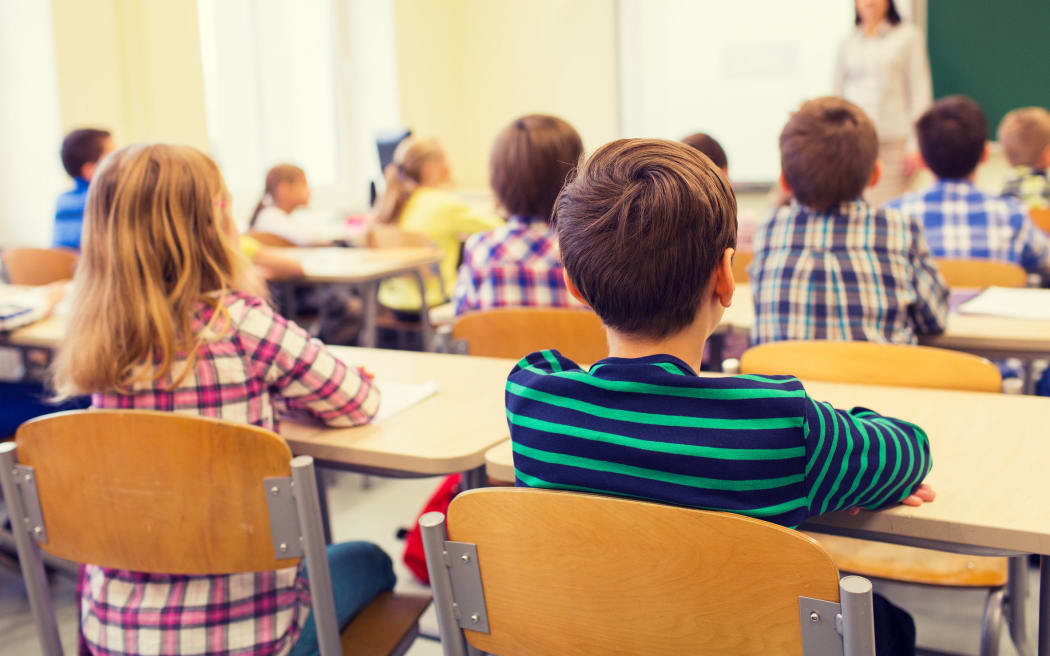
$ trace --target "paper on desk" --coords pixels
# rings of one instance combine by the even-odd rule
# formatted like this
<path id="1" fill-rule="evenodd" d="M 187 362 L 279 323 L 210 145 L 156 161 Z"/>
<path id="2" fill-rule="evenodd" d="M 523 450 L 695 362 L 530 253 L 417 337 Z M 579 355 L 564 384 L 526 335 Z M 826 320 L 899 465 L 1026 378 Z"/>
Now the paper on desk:
<path id="1" fill-rule="evenodd" d="M 48 302 L 44 288 L 40 287 L 21 291 L 6 297 L 0 303 L 0 330 L 7 331 L 27 325 L 39 320 L 47 313 Z"/>
<path id="2" fill-rule="evenodd" d="M 438 384 L 434 381 L 430 381 L 420 384 L 415 384 L 399 382 L 377 377 L 374 382 L 380 391 L 381 397 L 379 410 L 372 423 L 377 424 L 421 402 L 438 392 Z"/>
<path id="3" fill-rule="evenodd" d="M 988 288 L 972 299 L 959 306 L 959 311 L 965 314 L 977 314 L 1011 318 L 1038 320 L 1050 320 L 1050 290 L 1029 288 L 1005 288 L 992 286 Z"/>

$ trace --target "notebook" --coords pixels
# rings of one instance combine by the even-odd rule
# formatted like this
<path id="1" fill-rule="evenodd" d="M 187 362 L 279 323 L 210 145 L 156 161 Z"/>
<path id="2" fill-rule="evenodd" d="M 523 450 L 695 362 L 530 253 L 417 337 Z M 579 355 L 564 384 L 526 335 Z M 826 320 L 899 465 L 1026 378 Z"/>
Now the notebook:
<path id="1" fill-rule="evenodd" d="M 421 384 L 404 383 L 377 377 L 374 382 L 381 392 L 381 399 L 378 413 L 371 423 L 378 424 L 421 402 L 437 393 L 439 388 L 435 381 L 428 381 Z"/>
<path id="2" fill-rule="evenodd" d="M 958 310 L 964 314 L 976 314 L 1012 318 L 1050 321 L 1050 289 L 1020 288 L 1006 288 L 993 286 L 986 289 L 972 299 L 961 304 Z"/>

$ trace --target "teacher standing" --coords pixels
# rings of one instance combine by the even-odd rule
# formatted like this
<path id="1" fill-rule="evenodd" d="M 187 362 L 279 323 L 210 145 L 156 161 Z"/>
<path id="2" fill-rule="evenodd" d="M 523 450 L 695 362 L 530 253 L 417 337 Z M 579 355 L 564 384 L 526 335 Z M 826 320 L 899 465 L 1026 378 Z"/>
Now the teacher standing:
<path id="1" fill-rule="evenodd" d="M 878 205 L 907 191 L 913 176 L 921 163 L 914 135 L 914 123 L 933 101 L 929 64 L 924 37 L 914 25 L 903 23 L 892 0 L 855 0 L 856 28 L 839 46 L 834 76 L 834 92 L 861 107 L 873 120 L 879 136 L 879 157 L 882 163 L 882 175 L 878 184 L 867 192 L 868 202 Z"/>

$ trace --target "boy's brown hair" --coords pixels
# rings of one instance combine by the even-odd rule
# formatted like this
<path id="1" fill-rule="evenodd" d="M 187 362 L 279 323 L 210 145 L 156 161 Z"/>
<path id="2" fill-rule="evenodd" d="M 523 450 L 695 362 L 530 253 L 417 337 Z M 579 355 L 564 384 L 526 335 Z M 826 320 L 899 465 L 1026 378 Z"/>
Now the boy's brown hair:
<path id="1" fill-rule="evenodd" d="M 916 124 L 920 152 L 927 166 L 940 179 L 962 179 L 970 175 L 977 167 L 983 155 L 988 135 L 987 121 L 984 113 L 976 102 L 964 95 L 952 95 L 939 100 L 922 114 Z"/>
<path id="2" fill-rule="evenodd" d="M 781 167 L 785 179 L 799 203 L 823 211 L 837 204 L 859 198 L 871 177 L 878 155 L 878 140 L 873 122 L 859 107 L 839 97 L 823 97 L 805 102 L 790 118 L 780 134 Z"/>
<path id="3" fill-rule="evenodd" d="M 1050 144 L 1050 112 L 1041 107 L 1025 107 L 1013 110 L 1005 115 L 998 128 L 998 139 L 1005 155 L 1012 166 L 1039 166 L 1041 155 Z"/>
<path id="4" fill-rule="evenodd" d="M 708 156 L 717 167 L 723 169 L 728 169 L 728 161 L 726 153 L 718 141 L 706 133 L 696 133 L 686 137 L 681 140 L 684 144 L 691 146 Z"/>
<path id="5" fill-rule="evenodd" d="M 682 143 L 648 139 L 623 139 L 604 145 L 588 159 L 574 179 L 564 187 L 553 209 L 562 260 L 568 275 L 584 299 L 608 327 L 627 334 L 661 339 L 692 324 L 711 274 L 727 249 L 736 245 L 736 198 L 718 168 L 704 154 Z"/>
<path id="6" fill-rule="evenodd" d="M 62 143 L 60 154 L 63 166 L 69 176 L 73 178 L 81 178 L 83 165 L 92 162 L 97 162 L 101 159 L 105 146 L 105 141 L 112 136 L 109 131 L 98 129 L 78 129 L 67 134 Z"/>
<path id="7" fill-rule="evenodd" d="M 583 152 L 583 145 L 580 136 L 570 124 L 562 119 L 551 115 L 532 114 L 517 119 L 501 131 L 494 141 L 490 157 L 490 184 L 501 206 L 512 215 L 550 220 L 555 200 L 567 178 L 576 169 Z"/>

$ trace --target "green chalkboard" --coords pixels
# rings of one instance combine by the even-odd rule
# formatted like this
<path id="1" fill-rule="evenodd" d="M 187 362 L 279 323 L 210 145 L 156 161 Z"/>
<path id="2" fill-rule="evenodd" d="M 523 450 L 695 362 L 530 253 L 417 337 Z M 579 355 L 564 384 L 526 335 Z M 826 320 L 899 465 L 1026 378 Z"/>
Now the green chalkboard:
<path id="1" fill-rule="evenodd" d="M 928 41 L 934 96 L 938 98 L 953 94 L 964 94 L 976 99 L 988 116 L 990 135 L 993 140 L 1000 121 L 1006 112 L 1021 106 L 1038 105 L 1050 108 L 1050 0 L 928 0 Z"/>

